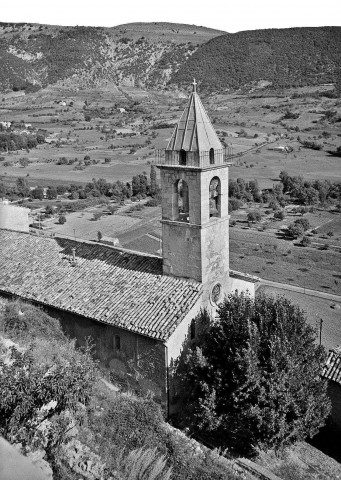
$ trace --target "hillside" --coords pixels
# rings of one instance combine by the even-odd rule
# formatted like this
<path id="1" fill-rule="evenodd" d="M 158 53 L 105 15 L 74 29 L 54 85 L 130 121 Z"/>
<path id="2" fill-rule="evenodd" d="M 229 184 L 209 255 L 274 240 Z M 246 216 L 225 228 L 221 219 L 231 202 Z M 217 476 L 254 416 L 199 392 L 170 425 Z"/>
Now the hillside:
<path id="1" fill-rule="evenodd" d="M 172 76 L 171 83 L 183 86 L 188 84 L 194 76 L 201 85 L 201 89 L 212 91 L 224 89 L 237 89 L 245 85 L 252 86 L 261 81 L 271 82 L 273 86 L 290 86 L 313 85 L 335 82 L 337 72 L 341 65 L 341 27 L 319 27 L 311 28 L 271 29 L 240 32 L 217 37 L 202 45 Z"/>
<path id="2" fill-rule="evenodd" d="M 171 76 L 179 67 L 200 45 L 223 32 L 196 26 L 164 23 L 137 23 L 117 26 L 112 28 L 74 27 L 63 27 L 32 24 L 18 24 L 0 23 L 0 62 L 2 66 L 0 73 L 0 91 L 20 90 L 33 91 L 48 85 L 66 82 L 66 86 L 85 88 L 102 86 L 108 83 L 155 87 L 164 86 Z"/>
<path id="3" fill-rule="evenodd" d="M 18 24 L 0 23 L 0 92 L 24 90 L 28 93 L 52 85 L 74 88 L 102 88 L 108 85 L 130 86 L 148 89 L 185 88 L 196 77 L 202 91 L 235 90 L 246 86 L 248 90 L 258 85 L 289 86 L 315 85 L 334 82 L 341 67 L 341 27 L 296 28 L 247 31 L 232 34 L 193 25 L 154 22 L 150 23 L 131 23 L 110 28 L 96 27 L 66 27 L 31 24 Z"/>

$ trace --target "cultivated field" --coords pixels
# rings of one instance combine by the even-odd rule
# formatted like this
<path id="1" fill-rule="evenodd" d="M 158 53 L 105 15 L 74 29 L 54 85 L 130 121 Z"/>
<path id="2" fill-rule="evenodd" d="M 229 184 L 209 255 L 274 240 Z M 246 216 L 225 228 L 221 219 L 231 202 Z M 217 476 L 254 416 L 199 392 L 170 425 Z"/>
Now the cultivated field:
<path id="1" fill-rule="evenodd" d="M 0 176 L 13 182 L 17 176 L 26 176 L 31 186 L 86 183 L 102 177 L 109 182 L 131 181 L 133 175 L 146 171 L 148 175 L 155 149 L 166 147 L 173 128 L 187 102 L 186 95 L 174 92 L 147 91 L 133 87 L 108 86 L 102 89 L 73 90 L 59 85 L 27 96 L 4 99 L 0 111 L 0 120 L 31 122 L 32 127 L 46 130 L 48 142 L 28 152 L 1 153 Z M 287 90 L 277 95 L 259 91 L 252 95 L 225 94 L 202 98 L 221 140 L 232 147 L 233 154 L 230 179 L 257 180 L 260 188 L 271 188 L 278 180 L 279 171 L 286 170 L 290 176 L 301 175 L 305 180 L 321 179 L 341 181 L 341 158 L 328 153 L 341 145 L 340 123 L 327 119 L 341 114 L 340 102 L 322 95 L 330 86 Z M 299 216 L 290 214 L 290 206 L 286 207 L 287 217 L 281 222 L 273 220 L 273 213 L 266 215 L 266 205 L 259 210 L 263 217 L 260 224 L 249 227 L 246 219 L 247 211 L 260 207 L 251 204 L 231 214 L 236 224 L 230 231 L 231 268 L 253 274 L 270 280 L 297 285 L 332 293 L 340 293 L 340 267 L 341 225 L 340 214 L 331 208 L 304 214 L 317 233 L 308 233 L 313 243 L 308 247 L 297 246 L 297 242 L 285 238 L 282 230 Z M 152 253 L 160 253 L 160 209 L 146 209 L 130 214 L 121 209 L 118 215 L 103 216 L 98 220 L 93 220 L 94 209 L 66 215 L 67 221 L 64 225 L 55 224 L 56 218 L 48 223 L 52 232 L 89 239 L 96 239 L 98 230 L 104 235 L 118 237 L 122 246 Z M 321 150 L 303 148 L 302 141 L 316 142 L 321 145 Z M 24 168 L 19 165 L 19 159 L 24 156 L 32 162 Z M 61 158 L 74 161 L 72 165 L 56 165 Z M 274 147 L 288 147 L 291 152 L 283 153 L 274 151 Z M 90 165 L 83 164 L 85 156 L 90 157 Z"/>

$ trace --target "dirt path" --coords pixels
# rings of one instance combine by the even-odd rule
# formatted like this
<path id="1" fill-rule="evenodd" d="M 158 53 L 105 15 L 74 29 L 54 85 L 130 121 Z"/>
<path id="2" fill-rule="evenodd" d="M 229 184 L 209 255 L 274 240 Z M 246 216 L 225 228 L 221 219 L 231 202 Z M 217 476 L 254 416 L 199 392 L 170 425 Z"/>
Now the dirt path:
<path id="1" fill-rule="evenodd" d="M 261 279 L 260 285 L 264 285 L 290 291 L 301 293 L 312 296 L 334 301 L 341 302 L 341 295 L 337 295 L 324 292 L 305 288 L 306 287 L 301 287 L 294 285 L 270 281 L 271 280 Z"/>

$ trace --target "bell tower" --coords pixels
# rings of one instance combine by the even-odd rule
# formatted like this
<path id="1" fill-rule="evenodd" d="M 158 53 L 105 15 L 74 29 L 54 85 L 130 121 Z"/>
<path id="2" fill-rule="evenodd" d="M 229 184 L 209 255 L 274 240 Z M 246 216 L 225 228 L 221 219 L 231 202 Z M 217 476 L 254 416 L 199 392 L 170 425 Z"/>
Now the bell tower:
<path id="1" fill-rule="evenodd" d="M 165 150 L 157 152 L 156 164 L 160 170 L 162 195 L 162 208 L 163 274 L 199 281 L 203 284 L 203 300 L 205 305 L 214 305 L 221 300 L 223 294 L 228 293 L 229 277 L 229 226 L 228 203 L 228 156 L 221 144 L 198 95 L 194 79 L 193 89 L 187 106 L 181 116 L 179 121 Z"/>

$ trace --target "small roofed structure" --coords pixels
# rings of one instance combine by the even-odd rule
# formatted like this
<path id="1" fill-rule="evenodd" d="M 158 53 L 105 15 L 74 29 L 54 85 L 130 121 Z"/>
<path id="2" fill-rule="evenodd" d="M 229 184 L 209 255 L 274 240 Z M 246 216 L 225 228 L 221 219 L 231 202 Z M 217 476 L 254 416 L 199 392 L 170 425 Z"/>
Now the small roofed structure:
<path id="1" fill-rule="evenodd" d="M 119 239 L 117 237 L 103 236 L 102 237 L 100 241 L 102 241 L 100 242 L 108 245 L 119 246 Z"/>
<path id="2" fill-rule="evenodd" d="M 332 350 L 330 350 L 326 364 L 323 371 L 323 377 L 329 380 L 333 381 L 337 383 L 341 386 L 341 346 L 338 346 Z"/>
<path id="3" fill-rule="evenodd" d="M 328 395 L 332 404 L 332 410 L 331 415 L 328 421 L 329 432 L 334 432 L 339 436 L 341 432 L 341 346 L 337 346 L 337 347 L 329 351 L 327 361 L 322 374 L 323 377 L 328 380 Z"/>

